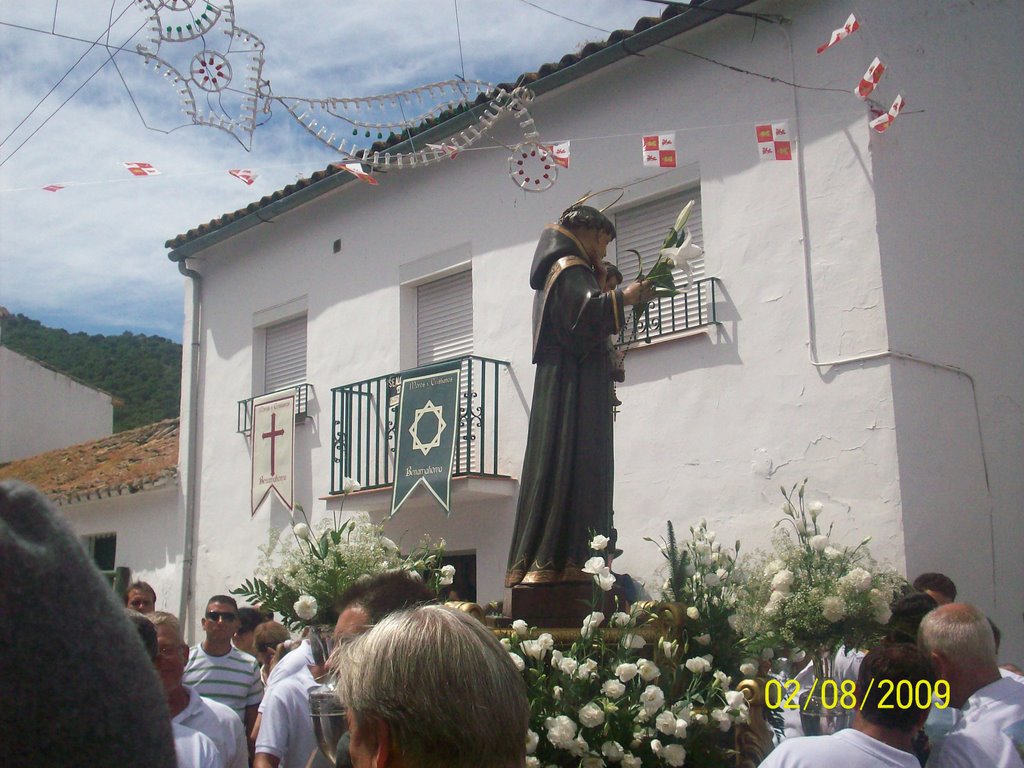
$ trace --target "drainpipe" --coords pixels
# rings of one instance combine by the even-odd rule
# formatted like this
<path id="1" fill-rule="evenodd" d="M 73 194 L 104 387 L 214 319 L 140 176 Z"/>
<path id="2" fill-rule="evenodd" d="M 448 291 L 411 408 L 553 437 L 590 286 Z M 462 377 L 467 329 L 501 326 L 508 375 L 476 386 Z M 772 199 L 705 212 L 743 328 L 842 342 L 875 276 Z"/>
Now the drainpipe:
<path id="1" fill-rule="evenodd" d="M 201 273 L 186 267 L 186 256 L 177 257 L 173 252 L 168 256 L 176 262 L 180 273 L 192 281 L 190 359 L 188 389 L 189 394 L 188 425 L 184 466 L 186 483 L 181 592 L 178 616 L 182 627 L 187 634 L 186 641 L 191 643 L 194 638 L 193 622 L 186 619 L 191 615 L 193 599 L 192 588 L 194 565 L 194 532 L 195 524 L 198 474 L 196 470 L 197 460 L 197 443 L 199 400 L 199 375 L 201 327 Z"/>

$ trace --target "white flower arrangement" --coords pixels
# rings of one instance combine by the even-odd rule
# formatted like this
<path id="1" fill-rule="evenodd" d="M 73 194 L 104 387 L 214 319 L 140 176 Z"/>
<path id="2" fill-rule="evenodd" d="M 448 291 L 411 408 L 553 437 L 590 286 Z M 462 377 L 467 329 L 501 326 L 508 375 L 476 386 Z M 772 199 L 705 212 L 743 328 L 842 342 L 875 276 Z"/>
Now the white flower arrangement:
<path id="1" fill-rule="evenodd" d="M 640 612 L 614 611 L 607 615 L 594 609 L 582 619 L 579 637 L 568 647 L 555 648 L 552 636 L 515 621 L 503 641 L 527 685 L 532 720 L 527 738 L 527 766 L 615 766 L 649 768 L 677 765 L 725 765 L 731 741 L 721 734 L 749 717 L 744 693 L 730 688 L 731 676 L 716 668 L 716 659 L 700 644 L 685 637 L 658 638 L 657 642 L 645 641 Z M 604 592 L 598 578 L 602 569 L 595 564 L 595 605 Z M 726 581 L 732 578 L 727 567 Z"/>
<path id="2" fill-rule="evenodd" d="M 805 498 L 806 480 L 788 491 L 783 487 L 783 516 L 775 525 L 779 530 L 774 539 L 774 550 L 745 565 L 748 578 L 740 597 L 737 620 L 748 640 L 749 655 L 740 669 L 748 671 L 755 666 L 759 653 L 762 660 L 773 658 L 775 649 L 783 649 L 792 662 L 810 652 L 818 677 L 830 677 L 830 662 L 839 646 L 861 647 L 882 635 L 890 614 L 889 605 L 897 589 L 906 582 L 894 571 L 877 568 L 866 548 L 869 537 L 850 549 L 833 540 L 832 526 L 823 531 L 818 523 L 825 507 L 820 501 L 808 502 Z"/>

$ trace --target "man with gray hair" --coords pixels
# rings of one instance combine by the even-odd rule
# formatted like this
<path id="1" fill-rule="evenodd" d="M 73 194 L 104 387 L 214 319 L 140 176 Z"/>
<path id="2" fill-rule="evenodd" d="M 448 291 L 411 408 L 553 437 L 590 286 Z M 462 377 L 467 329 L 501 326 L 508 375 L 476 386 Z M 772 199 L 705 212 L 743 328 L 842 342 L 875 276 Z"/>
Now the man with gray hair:
<path id="1" fill-rule="evenodd" d="M 470 615 L 441 606 L 429 605 L 389 614 L 367 632 L 337 648 L 334 661 L 339 671 L 338 696 L 347 710 L 352 766 L 359 768 L 520 768 L 524 763 L 529 710 L 524 683 L 508 655 L 486 627 Z"/>
<path id="2" fill-rule="evenodd" d="M 982 612 L 973 606 L 962 603 L 950 603 L 937 608 L 926 615 L 919 626 L 918 643 L 935 667 L 937 679 L 947 681 L 950 689 L 950 705 L 962 710 L 962 717 L 928 761 L 928 768 L 974 768 L 978 766 L 997 766 L 1001 768 L 1023 768 L 1024 762 L 1008 731 L 1024 722 L 1024 685 L 1000 675 L 996 659 L 996 646 L 990 623 Z"/>

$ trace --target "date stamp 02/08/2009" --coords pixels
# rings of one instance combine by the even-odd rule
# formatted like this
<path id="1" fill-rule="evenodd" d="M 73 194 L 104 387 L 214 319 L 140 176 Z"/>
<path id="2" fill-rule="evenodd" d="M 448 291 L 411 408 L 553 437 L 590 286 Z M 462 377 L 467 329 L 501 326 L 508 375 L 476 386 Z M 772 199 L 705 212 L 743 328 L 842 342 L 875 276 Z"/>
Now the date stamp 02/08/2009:
<path id="1" fill-rule="evenodd" d="M 907 680 L 872 680 L 867 689 L 860 696 L 854 680 L 837 681 L 832 679 L 814 680 L 806 698 L 801 697 L 803 686 L 795 679 L 784 681 L 769 679 L 764 686 L 765 704 L 770 709 L 796 710 L 806 706 L 817 692 L 823 706 L 829 709 L 838 708 L 857 711 L 868 698 L 877 682 L 878 687 L 876 709 L 926 709 L 932 706 L 940 710 L 949 706 L 950 690 L 948 681 L 939 679 L 933 683 L 925 679 L 914 682 Z"/>

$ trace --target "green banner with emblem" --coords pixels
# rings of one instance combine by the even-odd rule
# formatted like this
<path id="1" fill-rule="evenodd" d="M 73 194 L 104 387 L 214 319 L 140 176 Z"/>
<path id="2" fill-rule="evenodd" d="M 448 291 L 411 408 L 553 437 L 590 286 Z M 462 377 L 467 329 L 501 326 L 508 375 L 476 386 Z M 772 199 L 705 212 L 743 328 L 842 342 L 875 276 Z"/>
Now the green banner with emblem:
<path id="1" fill-rule="evenodd" d="M 461 361 L 455 360 L 416 369 L 403 375 L 399 388 L 399 400 L 396 443 L 395 479 L 390 513 L 393 517 L 418 486 L 422 485 L 435 497 L 445 511 L 446 515 L 450 514 L 450 487 L 459 417 L 459 401 Z"/>

